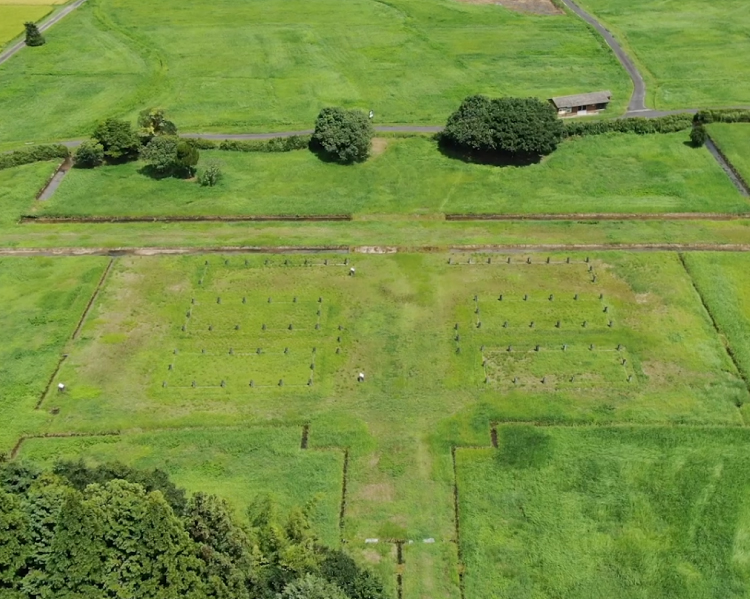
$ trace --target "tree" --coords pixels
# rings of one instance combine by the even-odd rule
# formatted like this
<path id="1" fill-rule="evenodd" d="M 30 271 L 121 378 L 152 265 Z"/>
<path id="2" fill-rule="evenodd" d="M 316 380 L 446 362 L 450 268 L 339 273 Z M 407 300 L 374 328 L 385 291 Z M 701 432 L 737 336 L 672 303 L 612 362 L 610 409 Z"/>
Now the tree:
<path id="1" fill-rule="evenodd" d="M 176 152 L 176 171 L 179 176 L 192 177 L 196 171 L 196 166 L 199 160 L 199 151 L 194 146 L 183 140 L 180 140 L 177 145 Z"/>
<path id="2" fill-rule="evenodd" d="M 154 137 L 158 135 L 166 135 L 173 136 L 177 135 L 177 128 L 174 123 L 166 118 L 165 110 L 158 108 L 151 108 L 140 111 L 138 119 L 139 134 L 144 140 L 144 145 Z"/>
<path id="3" fill-rule="evenodd" d="M 489 98 L 485 96 L 477 95 L 466 98 L 457 110 L 449 118 L 446 126 L 440 137 L 442 143 L 464 152 L 493 154 L 514 160 L 533 161 L 554 151 L 563 137 L 564 126 L 551 105 L 534 98 Z"/>
<path id="4" fill-rule="evenodd" d="M 199 158 L 198 150 L 186 142 L 175 136 L 156 136 L 141 150 L 140 158 L 160 175 L 171 175 L 188 177 L 193 175 Z"/>
<path id="5" fill-rule="evenodd" d="M 92 168 L 101 165 L 104 160 L 104 149 L 102 145 L 93 140 L 86 140 L 77 149 L 75 153 L 75 166 L 81 168 Z"/>
<path id="6" fill-rule="evenodd" d="M 112 161 L 123 161 L 133 159 L 137 156 L 140 145 L 138 137 L 130 124 L 125 121 L 113 118 L 109 118 L 98 124 L 92 135 L 92 139 L 102 146 L 106 158 Z"/>
<path id="7" fill-rule="evenodd" d="M 691 130 L 690 135 L 690 141 L 694 147 L 702 147 L 706 142 L 708 138 L 707 132 L 705 128 L 702 124 L 699 124 L 694 126 Z"/>
<path id="8" fill-rule="evenodd" d="M 292 582 L 285 587 L 282 593 L 277 595 L 277 599 L 348 599 L 342 590 L 334 584 L 322 578 L 307 573 L 306 575 Z"/>
<path id="9" fill-rule="evenodd" d="M 324 549 L 324 558 L 320 567 L 321 576 L 335 584 L 351 599 L 386 599 L 387 595 L 380 580 L 368 570 L 362 568 L 348 555 L 339 549 Z"/>
<path id="10" fill-rule="evenodd" d="M 18 497 L 0 490 L 0 596 L 5 592 L 15 591 L 19 590 L 22 573 L 26 568 L 28 560 L 33 550 L 31 529 L 28 516 L 22 508 L 21 502 Z"/>
<path id="11" fill-rule="evenodd" d="M 27 46 L 34 47 L 43 45 L 47 42 L 39 30 L 38 26 L 32 22 L 27 22 L 24 24 L 25 30 L 25 42 Z"/>
<path id="12" fill-rule="evenodd" d="M 355 110 L 347 110 L 337 107 L 322 109 L 317 118 L 311 144 L 314 150 L 318 150 L 331 159 L 343 163 L 349 163 L 367 160 L 373 135 L 372 125 L 367 115 L 363 111 Z"/>

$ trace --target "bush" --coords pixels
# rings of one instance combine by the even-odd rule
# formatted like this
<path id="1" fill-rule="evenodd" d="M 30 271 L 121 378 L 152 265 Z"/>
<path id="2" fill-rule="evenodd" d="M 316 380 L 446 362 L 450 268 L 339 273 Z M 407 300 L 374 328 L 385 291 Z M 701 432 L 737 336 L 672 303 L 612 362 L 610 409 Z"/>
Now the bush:
<path id="1" fill-rule="evenodd" d="M 137 135 L 129 123 L 125 121 L 113 118 L 110 118 L 98 124 L 92 135 L 92 139 L 102 145 L 105 157 L 109 160 L 114 161 L 121 161 L 133 159 L 137 156 L 141 145 Z"/>
<path id="2" fill-rule="evenodd" d="M 34 47 L 44 45 L 46 41 L 39 30 L 37 25 L 32 22 L 27 22 L 24 24 L 25 30 L 25 43 L 27 46 Z"/>
<path id="3" fill-rule="evenodd" d="M 462 151 L 497 154 L 520 160 L 533 159 L 549 154 L 555 150 L 563 135 L 563 125 L 552 106 L 548 103 L 535 98 L 489 98 L 485 96 L 477 95 L 466 98 L 456 112 L 449 117 L 446 127 L 439 138 L 441 142 Z"/>
<path id="4" fill-rule="evenodd" d="M 163 109 L 153 108 L 144 110 L 139 113 L 138 122 L 139 129 L 138 134 L 142 138 L 144 145 L 154 137 L 160 135 L 168 135 L 173 136 L 177 135 L 177 127 L 173 122 L 167 119 Z"/>
<path id="5" fill-rule="evenodd" d="M 206 187 L 212 187 L 216 185 L 221 177 L 221 170 L 219 164 L 214 162 L 212 162 L 207 164 L 203 171 L 200 172 L 198 176 L 198 181 L 200 185 Z"/>
<path id="6" fill-rule="evenodd" d="M 690 133 L 690 141 L 694 147 L 700 147 L 704 146 L 707 140 L 708 136 L 705 127 L 702 125 L 697 125 L 693 127 Z"/>
<path id="7" fill-rule="evenodd" d="M 644 134 L 667 133 L 673 133 L 688 129 L 692 126 L 692 117 L 688 114 L 678 114 L 649 119 L 641 117 L 585 122 L 571 122 L 565 123 L 564 132 L 565 137 L 599 135 L 612 132 Z"/>
<path id="8" fill-rule="evenodd" d="M 102 145 L 93 140 L 87 140 L 79 146 L 75 153 L 75 166 L 79 168 L 93 168 L 102 164 L 104 160 L 104 150 Z"/>
<path id="9" fill-rule="evenodd" d="M 374 133 L 371 121 L 363 111 L 357 110 L 347 110 L 338 107 L 322 109 L 316 120 L 315 129 L 312 139 L 311 148 L 329 158 L 341 163 L 349 163 L 363 161 L 368 157 L 372 138 Z"/>
<path id="10" fill-rule="evenodd" d="M 199 154 L 198 150 L 186 142 L 175 136 L 156 136 L 141 150 L 140 158 L 158 174 L 163 176 L 170 175 L 185 177 L 189 177 L 194 174 L 196 165 L 199 159 Z"/>
<path id="11" fill-rule="evenodd" d="M 56 159 L 65 159 L 70 155 L 70 151 L 66 146 L 59 144 L 51 145 L 40 145 L 13 151 L 8 153 L 0 154 L 0 169 L 4 169 L 37 162 Z"/>
<path id="12" fill-rule="evenodd" d="M 219 148 L 219 142 L 215 140 L 210 139 L 194 138 L 184 138 L 184 140 L 192 146 L 199 150 L 210 150 Z"/>
<path id="13" fill-rule="evenodd" d="M 217 144 L 217 143 L 211 140 L 196 140 L 190 139 L 190 143 L 200 148 L 205 144 L 210 143 L 210 148 L 217 148 L 224 151 L 251 152 L 286 152 L 305 149 L 309 148 L 311 138 L 308 134 L 301 136 L 293 136 L 277 138 L 273 138 L 266 140 L 224 140 Z"/>
<path id="14" fill-rule="evenodd" d="M 693 119 L 696 124 L 708 124 L 714 122 L 734 123 L 741 122 L 750 122 L 750 109 L 710 109 L 698 111 L 695 115 Z"/>

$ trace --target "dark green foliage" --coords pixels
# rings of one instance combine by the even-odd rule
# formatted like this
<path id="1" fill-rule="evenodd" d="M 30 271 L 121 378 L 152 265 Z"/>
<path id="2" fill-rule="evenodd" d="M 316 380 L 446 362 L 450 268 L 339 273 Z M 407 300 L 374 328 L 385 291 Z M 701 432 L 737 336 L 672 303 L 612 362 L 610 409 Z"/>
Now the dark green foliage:
<path id="1" fill-rule="evenodd" d="M 321 576 L 340 587 L 350 599 L 385 599 L 386 595 L 381 582 L 368 570 L 362 568 L 348 555 L 340 550 L 325 549 L 320 568 Z"/>
<path id="2" fill-rule="evenodd" d="M 104 150 L 104 154 L 107 159 L 114 162 L 120 161 L 124 161 L 136 158 L 140 147 L 140 141 L 131 124 L 125 121 L 113 118 L 110 118 L 98 124 L 92 135 L 92 139 L 101 144 Z"/>
<path id="3" fill-rule="evenodd" d="M 221 177 L 221 169 L 219 164 L 215 162 L 211 162 L 198 174 L 198 181 L 201 186 L 208 187 L 212 187 L 216 185 Z"/>
<path id="4" fill-rule="evenodd" d="M 715 122 L 733 123 L 744 122 L 750 122 L 750 109 L 712 109 L 700 110 L 695 114 L 693 119 L 695 123 L 702 124 L 707 124 Z"/>
<path id="5" fill-rule="evenodd" d="M 46 41 L 39 30 L 37 25 L 32 22 L 27 22 L 24 24 L 25 30 L 25 42 L 27 46 L 34 47 L 43 45 Z"/>
<path id="6" fill-rule="evenodd" d="M 690 141 L 694 147 L 702 147 L 706 143 L 708 136 L 707 132 L 704 126 L 700 124 L 698 124 L 691 129 L 690 134 Z"/>
<path id="7" fill-rule="evenodd" d="M 688 114 L 676 114 L 650 119 L 639 117 L 585 122 L 579 121 L 573 121 L 565 123 L 564 133 L 565 137 L 599 135 L 613 132 L 620 133 L 653 134 L 658 133 L 672 133 L 688 129 L 692 126 L 692 117 Z"/>
<path id="8" fill-rule="evenodd" d="M 348 110 L 337 107 L 331 107 L 322 109 L 317 118 L 311 142 L 311 148 L 326 158 L 345 164 L 364 161 L 368 158 L 371 142 L 374 132 L 371 121 L 363 111 L 357 110 Z"/>
<path id="9" fill-rule="evenodd" d="M 5 169 L 36 162 L 57 159 L 65 159 L 70 155 L 70 151 L 66 146 L 59 144 L 45 145 L 32 146 L 23 149 L 10 152 L 4 154 L 0 154 L 0 169 Z"/>
<path id="10" fill-rule="evenodd" d="M 173 136 L 177 135 L 177 128 L 175 124 L 166 118 L 165 110 L 157 108 L 153 108 L 140 111 L 138 119 L 138 125 L 139 129 L 138 133 L 144 144 L 151 140 L 154 136 L 163 135 Z"/>
<path id="11" fill-rule="evenodd" d="M 102 145 L 92 140 L 87 140 L 82 143 L 75 152 L 75 166 L 78 168 L 93 168 L 102 164 L 104 160 L 104 149 Z"/>
<path id="12" fill-rule="evenodd" d="M 90 484 L 104 484 L 112 480 L 119 479 L 142 485 L 147 492 L 160 491 L 175 512 L 181 515 L 187 503 L 184 490 L 179 488 L 172 482 L 164 471 L 156 469 L 150 471 L 134 469 L 121 463 L 107 463 L 92 467 L 87 466 L 83 460 L 76 461 L 60 461 L 56 463 L 53 470 L 55 474 L 63 478 L 76 490 L 82 491 Z"/>
<path id="13" fill-rule="evenodd" d="M 286 586 L 283 592 L 277 595 L 277 599 L 347 599 L 347 596 L 334 584 L 322 578 L 307 573 L 305 576 L 300 578 Z"/>
<path id="14" fill-rule="evenodd" d="M 180 177 L 188 177 L 194 174 L 196 165 L 199 159 L 199 153 L 197 149 L 187 142 L 175 136 L 156 136 L 140 151 L 140 158 L 160 176 L 172 175 Z"/>
<path id="15" fill-rule="evenodd" d="M 480 94 L 466 98 L 456 112 L 451 115 L 440 138 L 442 144 L 463 152 L 496 154 L 523 160 L 547 155 L 553 152 L 563 137 L 563 124 L 558 118 L 554 109 L 549 103 L 533 98 L 489 98 Z"/>
<path id="16" fill-rule="evenodd" d="M 220 141 L 208 139 L 194 138 L 184 138 L 188 143 L 199 150 L 204 150 L 217 149 L 226 151 L 245 152 L 287 152 L 297 150 L 308 149 L 312 137 L 308 135 L 302 135 L 267 139 L 269 140 L 224 140 Z"/>
<path id="17" fill-rule="evenodd" d="M 498 461 L 503 467 L 520 468 L 537 468 L 545 465 L 552 455 L 551 438 L 541 427 L 525 426 L 509 426 L 501 428 L 498 432 L 498 446 L 499 450 L 497 454 Z"/>

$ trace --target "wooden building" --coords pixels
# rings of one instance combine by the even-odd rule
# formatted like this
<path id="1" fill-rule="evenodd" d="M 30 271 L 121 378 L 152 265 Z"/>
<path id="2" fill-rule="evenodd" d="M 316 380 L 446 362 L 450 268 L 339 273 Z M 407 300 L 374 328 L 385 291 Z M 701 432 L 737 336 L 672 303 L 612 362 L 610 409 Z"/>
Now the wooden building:
<path id="1" fill-rule="evenodd" d="M 554 97 L 549 100 L 555 107 L 559 116 L 582 116 L 590 114 L 595 114 L 602 110 L 606 109 L 611 99 L 611 91 L 598 91 L 589 93 L 558 97 Z"/>

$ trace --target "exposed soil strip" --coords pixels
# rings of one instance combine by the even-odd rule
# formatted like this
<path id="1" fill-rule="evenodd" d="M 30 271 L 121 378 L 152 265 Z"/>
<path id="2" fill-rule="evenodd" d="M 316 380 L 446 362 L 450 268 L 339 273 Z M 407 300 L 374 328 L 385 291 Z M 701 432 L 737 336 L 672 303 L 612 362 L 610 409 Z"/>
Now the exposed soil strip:
<path id="1" fill-rule="evenodd" d="M 304 424 L 302 430 L 302 435 L 301 442 L 300 446 L 303 450 L 308 448 L 309 426 L 309 424 Z"/>
<path id="2" fill-rule="evenodd" d="M 68 6 L 67 6 L 39 25 L 39 30 L 42 32 L 48 29 L 81 5 L 86 1 L 84 0 L 77 0 Z M 21 40 L 0 54 L 0 65 L 6 62 L 23 48 L 25 47 L 25 41 Z"/>
<path id="3" fill-rule="evenodd" d="M 50 388 L 58 373 L 64 361 L 68 358 L 68 354 L 66 353 L 62 354 L 46 385 L 37 402 L 34 409 L 36 410 L 40 409 L 42 404 L 44 400 L 47 396 L 49 392 Z"/>
<path id="4" fill-rule="evenodd" d="M 23 444 L 26 440 L 33 439 L 58 438 L 79 438 L 83 437 L 88 438 L 116 436 L 120 435 L 120 431 L 110 431 L 112 432 L 90 433 L 77 433 L 73 432 L 61 433 L 47 433 L 35 435 L 24 435 L 20 437 L 11 451 L 10 458 L 14 459 L 17 455 Z"/>
<path id="5" fill-rule="evenodd" d="M 349 458 L 349 449 L 344 450 L 343 476 L 342 489 L 342 494 L 340 508 L 339 520 L 340 538 L 342 543 L 345 543 L 344 536 L 345 514 L 346 508 L 347 486 Z"/>
<path id="6" fill-rule="evenodd" d="M 36 199 L 40 201 L 48 201 L 60 185 L 63 179 L 73 165 L 72 159 L 69 155 L 60 165 L 46 184 L 37 195 Z"/>
<path id="7" fill-rule="evenodd" d="M 747 183 L 721 150 L 709 136 L 706 140 L 706 147 L 729 177 L 732 182 L 741 194 L 747 197 L 750 196 L 750 188 Z"/>
<path id="8" fill-rule="evenodd" d="M 107 276 L 111 269 L 114 262 L 114 258 L 111 258 L 103 272 L 97 285 L 78 323 L 76 328 L 71 336 L 71 340 L 75 340 L 78 336 L 89 312 L 95 301 L 104 283 Z"/>
<path id="9" fill-rule="evenodd" d="M 184 247 L 167 248 L 163 247 L 128 247 L 106 248 L 51 248 L 47 249 L 17 248 L 6 248 L 0 249 L 0 255 L 5 256 L 108 256 L 113 257 L 129 255 L 138 256 L 173 255 L 228 254 L 304 254 L 327 253 L 348 253 L 350 250 L 348 246 L 219 246 L 215 247 L 198 247 L 194 248 Z"/>
<path id="10" fill-rule="evenodd" d="M 457 550 L 457 556 L 459 583 L 459 587 L 461 599 L 465 599 L 464 563 L 460 538 L 460 523 L 459 500 L 457 477 L 456 448 L 454 445 L 451 449 L 452 462 L 454 479 L 453 489 L 454 503 L 455 539 Z"/>
<path id="11" fill-rule="evenodd" d="M 124 223 L 180 223 L 203 222 L 328 222 L 351 221 L 353 216 L 346 214 L 336 215 L 313 215 L 309 216 L 295 215 L 248 215 L 226 216 L 156 216 L 152 217 L 140 216 L 97 216 L 83 217 L 22 215 L 20 219 L 21 224 L 31 223 L 44 224 L 67 224 Z M 56 181 L 54 177 L 50 184 L 45 191 L 50 193 L 45 197 L 40 196 L 40 200 L 47 199 L 55 189 L 50 190 L 50 186 Z"/>
<path id="12" fill-rule="evenodd" d="M 572 0 L 561 0 L 565 5 L 577 15 L 596 29 L 613 51 L 617 59 L 625 69 L 632 80 L 633 86 L 633 90 L 628 107 L 628 113 L 643 111 L 644 112 L 648 110 L 645 104 L 646 88 L 644 79 L 633 61 L 624 50 L 607 28 L 593 16 L 581 8 Z"/>
<path id="13" fill-rule="evenodd" d="M 491 427 L 490 431 L 491 439 L 491 444 L 493 448 L 498 448 L 498 437 L 497 428 L 495 424 L 494 423 Z"/>
<path id="14" fill-rule="evenodd" d="M 741 367 L 729 342 L 728 338 L 722 332 L 717 321 L 696 284 L 689 270 L 682 254 L 678 254 L 680 261 L 691 284 L 711 322 L 716 333 L 740 376 L 749 392 L 750 392 L 750 381 L 742 367 Z M 739 410 L 740 418 L 744 424 L 745 420 L 741 410 Z M 738 409 L 742 407 L 742 404 L 736 406 Z"/>
<path id="15" fill-rule="evenodd" d="M 547 213 L 543 214 L 445 214 L 445 221 L 632 221 L 663 221 L 678 220 L 719 221 L 744 220 L 750 219 L 750 212 L 738 214 L 728 213 L 625 213 L 618 214 L 614 213 L 579 213 L 563 214 L 559 213 L 551 214 Z"/>

